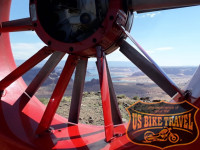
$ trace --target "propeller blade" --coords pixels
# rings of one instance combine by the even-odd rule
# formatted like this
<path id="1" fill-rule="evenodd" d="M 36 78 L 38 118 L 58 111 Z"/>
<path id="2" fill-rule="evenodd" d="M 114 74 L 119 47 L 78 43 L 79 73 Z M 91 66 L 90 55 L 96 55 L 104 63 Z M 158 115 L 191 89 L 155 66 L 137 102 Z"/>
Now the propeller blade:
<path id="1" fill-rule="evenodd" d="M 127 5 L 129 10 L 131 10 L 139 12 L 147 12 L 159 10 L 163 10 L 177 8 L 193 6 L 200 5 L 200 0 L 127 0 Z"/>
<path id="2" fill-rule="evenodd" d="M 120 44 L 120 51 L 133 63 L 142 71 L 150 78 L 162 89 L 170 96 L 173 97 L 177 92 L 174 88 L 169 80 L 160 72 L 157 69 L 154 65 L 141 54 L 133 47 L 127 42 L 125 40 L 121 40 L 123 41 Z"/>

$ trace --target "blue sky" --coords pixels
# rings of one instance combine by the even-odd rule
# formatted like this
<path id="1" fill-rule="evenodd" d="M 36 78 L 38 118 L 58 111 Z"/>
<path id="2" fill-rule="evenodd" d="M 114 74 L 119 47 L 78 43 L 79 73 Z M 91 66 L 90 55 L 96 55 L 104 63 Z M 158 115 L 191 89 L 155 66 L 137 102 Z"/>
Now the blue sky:
<path id="1" fill-rule="evenodd" d="M 131 31 L 132 36 L 138 41 L 149 54 L 159 65 L 164 66 L 196 66 L 200 64 L 200 6 L 195 6 L 197 7 L 192 7 L 170 10 L 148 13 L 139 14 L 135 14 L 135 17 L 133 27 Z M 27 32 L 11 33 L 11 40 L 13 49 L 14 57 L 17 59 L 26 59 L 36 52 L 44 45 L 34 32 L 30 31 Z M 11 19 L 17 19 L 22 18 L 29 17 L 28 0 L 20 0 L 20 4 L 19 1 L 13 1 L 11 9 Z M 113 61 L 128 61 L 118 50 L 113 53 L 107 56 L 108 60 Z"/>

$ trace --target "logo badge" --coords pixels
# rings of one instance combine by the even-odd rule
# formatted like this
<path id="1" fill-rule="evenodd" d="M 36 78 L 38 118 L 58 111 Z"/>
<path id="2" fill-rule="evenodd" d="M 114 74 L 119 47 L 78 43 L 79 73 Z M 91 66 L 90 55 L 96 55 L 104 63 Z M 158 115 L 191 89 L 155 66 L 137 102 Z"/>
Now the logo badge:
<path id="1" fill-rule="evenodd" d="M 130 118 L 126 133 L 129 140 L 135 144 L 152 146 L 157 147 L 161 149 L 168 147 L 180 145 L 187 145 L 193 143 L 197 139 L 199 135 L 199 131 L 196 122 L 196 113 L 198 112 L 198 108 L 186 101 L 179 103 L 170 103 L 163 101 L 156 103 L 146 103 L 139 101 L 127 108 Z"/>

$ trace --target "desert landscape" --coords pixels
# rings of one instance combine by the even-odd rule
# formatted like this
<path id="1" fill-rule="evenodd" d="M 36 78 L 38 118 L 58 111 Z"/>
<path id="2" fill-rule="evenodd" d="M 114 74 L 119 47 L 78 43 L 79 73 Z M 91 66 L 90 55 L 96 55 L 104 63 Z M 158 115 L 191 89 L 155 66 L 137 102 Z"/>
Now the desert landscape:
<path id="1" fill-rule="evenodd" d="M 119 106 L 122 116 L 124 122 L 127 122 L 129 118 L 128 114 L 125 108 L 137 101 L 140 100 L 147 102 L 150 102 L 164 100 L 170 100 L 171 98 L 154 83 L 143 73 L 137 68 L 129 62 L 112 62 L 109 68 L 112 78 L 114 87 L 117 97 Z M 79 121 L 82 123 L 88 124 L 103 125 L 103 117 L 101 100 L 100 87 L 99 83 L 97 70 L 94 62 L 89 62 L 85 82 L 83 97 L 80 116 Z M 170 67 L 161 67 L 166 73 L 180 88 L 184 88 L 187 84 L 191 78 L 197 68 L 198 67 L 183 67 L 185 66 L 178 67 L 174 67 L 168 66 Z M 48 78 L 41 87 L 35 95 L 46 105 L 50 97 L 59 78 L 60 74 L 62 70 L 62 63 L 52 72 Z M 74 74 L 64 95 L 63 99 L 59 106 L 57 113 L 65 117 L 68 117 L 71 100 L 71 93 L 72 93 Z M 37 66 L 31 70 L 26 74 L 23 77 L 26 83 L 29 84 L 36 75 L 41 68 L 41 66 Z"/>
<path id="2" fill-rule="evenodd" d="M 132 64 L 129 62 L 112 62 L 109 68 L 112 78 L 116 94 L 119 95 L 123 94 L 128 97 L 132 98 L 136 96 L 141 97 L 150 97 L 150 99 L 169 99 L 165 92 L 160 89 L 157 85 L 142 72 Z M 172 67 L 162 67 L 166 73 L 180 88 L 184 88 L 191 78 L 197 68 L 198 67 Z M 59 78 L 60 74 L 62 70 L 62 64 L 60 64 L 50 75 L 44 83 L 39 90 L 36 95 L 39 98 L 48 98 L 50 97 L 55 86 Z M 98 73 L 96 67 L 95 62 L 89 62 L 85 81 L 84 92 L 99 92 L 100 90 Z M 29 84 L 39 71 L 41 68 L 41 66 L 37 66 L 24 75 L 23 77 L 26 83 Z M 72 93 L 74 74 L 71 80 L 65 93 L 65 96 L 71 96 L 71 91 Z"/>

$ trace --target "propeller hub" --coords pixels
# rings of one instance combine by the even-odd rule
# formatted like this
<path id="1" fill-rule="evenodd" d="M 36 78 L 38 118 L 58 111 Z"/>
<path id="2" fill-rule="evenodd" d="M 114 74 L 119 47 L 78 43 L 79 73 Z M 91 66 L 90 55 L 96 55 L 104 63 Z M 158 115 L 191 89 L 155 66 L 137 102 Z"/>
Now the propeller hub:
<path id="1" fill-rule="evenodd" d="M 123 9 L 122 0 L 116 0 L 115 2 L 108 0 L 45 0 L 30 0 L 30 13 L 33 24 L 36 32 L 43 42 L 56 51 L 60 51 L 68 53 L 72 53 L 83 56 L 95 56 L 96 52 L 95 48 L 97 45 L 101 45 L 105 51 L 112 51 L 117 48 L 116 46 L 110 50 L 111 48 L 121 36 L 123 34 L 121 30 L 117 31 L 113 26 L 117 18 L 118 12 L 119 10 Z M 129 23 L 129 29 L 131 26 Z"/>
<path id="2" fill-rule="evenodd" d="M 96 32 L 105 18 L 108 8 L 108 0 L 107 0 L 103 3 L 97 1 L 91 0 L 52 0 L 54 1 L 46 0 L 41 0 L 37 2 L 37 7 L 38 17 L 40 21 L 42 26 L 47 33 L 56 40 L 66 43 L 74 43 L 82 41 L 86 39 Z"/>

